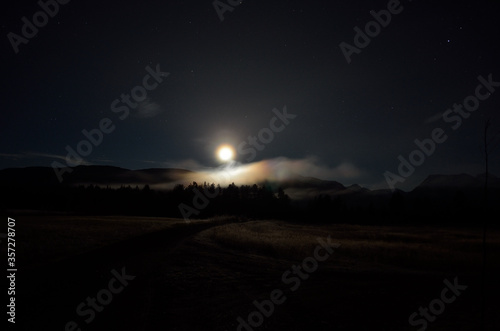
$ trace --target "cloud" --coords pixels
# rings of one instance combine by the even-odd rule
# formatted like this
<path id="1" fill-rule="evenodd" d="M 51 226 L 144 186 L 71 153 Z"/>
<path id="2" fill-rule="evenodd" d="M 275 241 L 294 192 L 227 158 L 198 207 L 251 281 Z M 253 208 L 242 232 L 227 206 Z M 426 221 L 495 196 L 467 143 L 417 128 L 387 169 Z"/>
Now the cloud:
<path id="1" fill-rule="evenodd" d="M 72 163 L 70 159 L 69 161 L 65 155 L 49 154 L 49 153 L 27 152 L 22 152 L 20 153 L 12 154 L 4 153 L 0 153 L 0 156 L 7 158 L 14 159 L 14 160 L 26 158 L 33 158 L 40 157 L 56 159 L 62 160 L 66 162 L 67 164 Z M 82 165 L 92 165 L 92 163 L 84 160 L 82 159 L 83 160 L 79 163 Z"/>
<path id="2" fill-rule="evenodd" d="M 106 164 L 113 163 L 115 163 L 115 161 L 110 159 L 98 158 L 96 159 L 92 159 L 93 161 Z"/>
<path id="3" fill-rule="evenodd" d="M 148 97 L 146 100 L 138 104 L 137 111 L 132 115 L 138 118 L 150 118 L 154 117 L 163 112 L 163 111 L 160 105 L 155 102 L 152 102 Z"/>
<path id="4" fill-rule="evenodd" d="M 140 162 L 154 164 L 162 167 L 171 168 L 183 169 L 187 170 L 198 171 L 209 169 L 208 167 L 204 167 L 198 162 L 192 159 L 185 159 L 187 160 L 175 161 L 162 161 L 143 160 Z"/>
<path id="5" fill-rule="evenodd" d="M 0 153 L 0 156 L 6 158 L 14 160 L 17 160 L 21 158 L 25 158 L 30 157 L 25 154 L 20 153 L 16 154 L 4 153 Z"/>
<path id="6" fill-rule="evenodd" d="M 25 154 L 35 157 L 41 157 L 57 159 L 63 160 L 67 163 L 65 164 L 73 164 L 73 160 L 68 159 L 67 156 L 59 155 L 55 154 L 41 153 L 32 152 L 28 152 Z M 83 159 L 81 159 L 81 161 L 77 164 L 80 165 L 92 165 L 94 164 Z"/>
<path id="7" fill-rule="evenodd" d="M 438 113 L 427 118 L 424 122 L 427 123 L 431 123 L 437 121 L 441 119 L 444 113 L 445 112 L 442 112 Z"/>
<path id="8" fill-rule="evenodd" d="M 312 177 L 327 180 L 335 180 L 341 182 L 358 178 L 364 174 L 364 172 L 351 163 L 347 162 L 342 163 L 335 167 L 330 167 L 321 165 L 318 159 L 313 157 L 302 159 L 291 159 L 282 157 L 245 164 L 235 162 L 213 169 L 202 168 L 199 164 L 191 160 L 184 161 L 176 164 L 176 167 L 185 168 L 181 165 L 191 165 L 190 170 L 196 171 L 195 173 L 186 175 L 184 179 L 187 182 L 195 181 L 200 182 L 212 182 L 226 185 L 234 182 L 236 185 L 249 185 L 267 180 L 272 181 L 281 181 L 293 178 L 297 176 Z"/>

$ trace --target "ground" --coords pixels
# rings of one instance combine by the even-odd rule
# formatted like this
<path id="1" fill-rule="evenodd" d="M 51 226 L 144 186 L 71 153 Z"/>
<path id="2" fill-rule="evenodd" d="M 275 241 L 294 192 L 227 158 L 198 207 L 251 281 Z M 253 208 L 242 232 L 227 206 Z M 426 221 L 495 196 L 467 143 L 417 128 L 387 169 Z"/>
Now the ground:
<path id="1" fill-rule="evenodd" d="M 240 220 L 229 217 L 189 222 L 172 219 L 114 216 L 96 217 L 68 215 L 43 215 L 20 213 L 16 217 L 16 253 L 18 266 L 16 327 L 20 330 L 158 330 L 237 330 L 240 321 L 253 317 L 258 325 L 238 328 L 244 330 L 416 330 L 421 327 L 408 324 L 410 315 L 440 298 L 447 281 L 466 286 L 453 302 L 444 304 L 444 310 L 428 323 L 428 330 L 479 330 L 481 318 L 482 227 L 406 226 L 364 226 L 348 224 L 325 225 L 292 223 L 269 220 Z M 500 248 L 500 230 L 490 229 L 487 236 L 486 275 L 486 306 L 485 319 L 488 330 L 499 329 L 500 288 L 498 284 Z M 121 291 L 109 298 L 104 295 L 116 273 L 129 277 Z M 99 296 L 108 303 L 97 306 L 91 319 L 87 298 Z M 312 272 L 302 271 L 302 279 L 293 274 L 294 266 L 303 265 L 304 260 Z M 281 293 L 280 302 L 271 308 L 262 302 L 273 297 L 273 293 Z M 267 307 L 268 316 L 256 314 L 254 301 Z M 330 255 L 321 245 L 319 241 L 336 243 Z M 312 265 L 316 250 L 325 259 Z M 78 305 L 85 307 L 77 313 Z"/>

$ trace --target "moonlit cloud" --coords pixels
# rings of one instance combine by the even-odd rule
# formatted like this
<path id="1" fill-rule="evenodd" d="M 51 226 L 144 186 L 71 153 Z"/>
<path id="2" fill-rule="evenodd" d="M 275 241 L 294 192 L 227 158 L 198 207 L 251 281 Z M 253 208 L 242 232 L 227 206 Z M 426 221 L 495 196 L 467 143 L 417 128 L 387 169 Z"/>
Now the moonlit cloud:
<path id="1" fill-rule="evenodd" d="M 303 159 L 291 159 L 282 157 L 245 164 L 235 162 L 212 169 L 202 168 L 194 162 L 189 159 L 182 164 L 177 163 L 177 167 L 188 168 L 186 165 L 191 165 L 190 170 L 196 171 L 192 174 L 186 175 L 185 179 L 186 183 L 191 181 L 217 183 L 224 185 L 232 183 L 239 185 L 248 185 L 265 181 L 282 181 L 295 178 L 296 176 L 313 177 L 320 179 L 342 181 L 355 179 L 363 175 L 363 171 L 354 165 L 348 162 L 342 163 L 335 167 L 328 167 L 320 164 L 318 159 L 312 157 Z"/>

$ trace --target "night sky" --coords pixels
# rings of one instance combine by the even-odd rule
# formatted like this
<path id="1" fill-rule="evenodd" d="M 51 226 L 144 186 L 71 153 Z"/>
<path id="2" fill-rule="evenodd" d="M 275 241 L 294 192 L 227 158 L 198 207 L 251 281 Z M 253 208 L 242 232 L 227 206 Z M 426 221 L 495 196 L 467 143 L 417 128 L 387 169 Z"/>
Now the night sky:
<path id="1" fill-rule="evenodd" d="M 2 10 L 1 77 L 2 109 L 1 113 L 0 167 L 51 166 L 54 161 L 66 166 L 67 145 L 76 150 L 79 142 L 86 139 L 82 131 L 98 129 L 104 118 L 104 127 L 112 132 L 102 134 L 102 140 L 80 164 L 112 165 L 132 169 L 168 167 L 218 167 L 214 153 L 218 145 L 226 143 L 235 147 L 269 126 L 277 111 L 295 115 L 251 161 L 274 160 L 281 157 L 314 165 L 325 170 L 325 178 L 347 184 L 357 183 L 372 188 L 389 188 L 383 173 L 389 171 L 397 175 L 400 155 L 407 159 L 417 147 L 414 141 L 431 138 L 433 130 L 440 127 L 447 139 L 436 147 L 404 182 L 395 186 L 409 190 L 430 174 L 480 173 L 485 171 L 481 152 L 482 130 L 486 119 L 492 117 L 492 130 L 500 130 L 500 84 L 479 88 L 483 100 L 475 111 L 465 111 L 459 126 L 456 113 L 447 113 L 448 123 L 442 114 L 476 93 L 480 77 L 500 83 L 498 35 L 500 31 L 496 1 L 389 1 L 268 1 L 248 0 L 224 12 L 221 20 L 212 1 L 72 1 L 60 5 L 53 17 L 36 15 L 41 24 L 35 37 L 21 40 L 25 16 L 30 23 L 41 7 L 36 1 L 9 1 Z M 386 26 L 371 32 L 370 42 L 351 54 L 349 64 L 340 46 L 343 42 L 355 47 L 355 26 L 365 32 L 365 24 L 376 19 L 369 11 L 387 10 L 388 6 L 395 12 Z M 500 154 L 498 150 L 491 158 L 491 172 L 500 176 Z M 139 99 L 128 104 L 120 97 L 133 91 Z M 245 165 L 251 155 L 238 153 L 237 160 Z"/>

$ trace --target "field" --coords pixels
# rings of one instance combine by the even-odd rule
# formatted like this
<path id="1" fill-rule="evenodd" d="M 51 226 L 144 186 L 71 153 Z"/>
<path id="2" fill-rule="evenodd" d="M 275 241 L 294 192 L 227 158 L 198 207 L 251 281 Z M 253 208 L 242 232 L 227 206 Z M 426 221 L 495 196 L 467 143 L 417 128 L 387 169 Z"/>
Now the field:
<path id="1" fill-rule="evenodd" d="M 16 256 L 19 270 L 17 284 L 17 329 L 84 330 L 353 330 L 417 330 L 423 326 L 424 316 L 414 317 L 414 327 L 409 322 L 410 315 L 431 304 L 427 326 L 428 330 L 466 330 L 479 329 L 481 318 L 482 229 L 478 227 L 402 226 L 319 225 L 289 223 L 280 221 L 240 220 L 228 217 L 186 223 L 182 220 L 172 219 L 111 216 L 93 217 L 66 215 L 40 215 L 20 213 L 16 218 Z M 500 329 L 498 316 L 500 287 L 497 282 L 500 266 L 500 230 L 488 230 L 486 257 L 486 330 Z M 118 272 L 127 279 L 121 290 L 109 297 L 111 282 Z M 443 301 L 442 294 L 447 282 L 455 285 L 457 293 L 449 289 Z M 98 297 L 94 306 L 87 298 Z"/>

